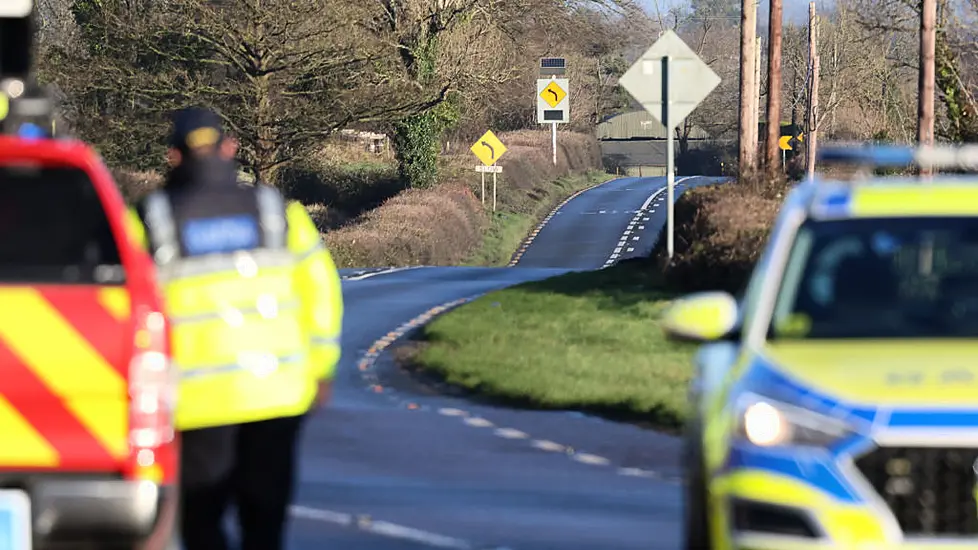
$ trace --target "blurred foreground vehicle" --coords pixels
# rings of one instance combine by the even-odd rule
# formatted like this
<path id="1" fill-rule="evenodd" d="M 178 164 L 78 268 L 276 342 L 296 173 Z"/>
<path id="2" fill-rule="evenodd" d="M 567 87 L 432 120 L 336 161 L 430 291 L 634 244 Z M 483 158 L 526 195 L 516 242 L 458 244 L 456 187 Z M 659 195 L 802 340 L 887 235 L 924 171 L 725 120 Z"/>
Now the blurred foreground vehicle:
<path id="1" fill-rule="evenodd" d="M 679 300 L 667 314 L 666 331 L 675 338 L 709 343 L 699 350 L 689 401 L 694 404 L 685 436 L 687 475 L 685 532 L 687 549 L 787 550 L 822 549 L 925 549 L 978 548 L 978 184 L 976 175 L 942 175 L 927 179 L 919 176 L 860 177 L 848 182 L 816 179 L 799 184 L 786 199 L 767 245 L 740 300 L 724 293 L 702 293 Z M 978 166 L 975 149 L 915 149 L 876 147 L 824 150 L 820 159 L 874 168 L 916 165 L 959 170 Z"/>
<path id="2" fill-rule="evenodd" d="M 0 111 L 4 135 L 0 135 L 0 442 L 0 549 L 140 549 L 151 535 L 161 546 L 168 539 L 172 521 L 163 512 L 175 506 L 178 453 L 172 424 L 176 381 L 170 361 L 170 338 L 152 260 L 128 231 L 125 204 L 105 165 L 91 148 L 77 141 L 51 139 L 45 132 L 44 99 L 24 94 L 13 100 L 0 91 Z"/>

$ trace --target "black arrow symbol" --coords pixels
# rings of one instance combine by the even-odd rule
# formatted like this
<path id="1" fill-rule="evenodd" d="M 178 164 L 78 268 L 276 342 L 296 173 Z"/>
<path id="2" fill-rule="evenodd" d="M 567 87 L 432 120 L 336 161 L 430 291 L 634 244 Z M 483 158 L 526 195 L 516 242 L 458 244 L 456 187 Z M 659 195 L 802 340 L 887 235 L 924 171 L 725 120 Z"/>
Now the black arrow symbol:
<path id="1" fill-rule="evenodd" d="M 485 141 L 481 141 L 481 145 L 489 149 L 491 153 L 491 157 L 489 158 L 494 159 L 495 157 L 495 153 L 494 148 Z"/>
<path id="2" fill-rule="evenodd" d="M 557 103 L 559 100 L 559 96 L 557 92 L 554 90 L 549 88 L 546 90 L 554 96 L 554 103 Z"/>

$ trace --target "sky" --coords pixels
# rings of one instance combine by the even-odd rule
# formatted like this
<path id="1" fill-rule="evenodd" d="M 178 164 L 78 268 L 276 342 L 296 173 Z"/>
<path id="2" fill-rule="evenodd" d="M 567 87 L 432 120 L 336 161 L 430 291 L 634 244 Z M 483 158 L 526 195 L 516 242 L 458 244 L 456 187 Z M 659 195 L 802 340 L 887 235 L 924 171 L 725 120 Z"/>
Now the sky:
<path id="1" fill-rule="evenodd" d="M 783 3 L 786 21 L 799 22 L 807 21 L 809 0 L 783 0 Z M 640 0 L 650 11 L 655 9 L 656 1 L 662 11 L 666 12 L 669 8 L 687 4 L 689 0 Z M 758 13 L 759 17 L 762 21 L 767 19 L 769 9 L 767 0 L 759 0 L 759 6 Z M 832 0 L 817 0 L 817 6 L 821 8 L 824 5 L 831 5 Z"/>

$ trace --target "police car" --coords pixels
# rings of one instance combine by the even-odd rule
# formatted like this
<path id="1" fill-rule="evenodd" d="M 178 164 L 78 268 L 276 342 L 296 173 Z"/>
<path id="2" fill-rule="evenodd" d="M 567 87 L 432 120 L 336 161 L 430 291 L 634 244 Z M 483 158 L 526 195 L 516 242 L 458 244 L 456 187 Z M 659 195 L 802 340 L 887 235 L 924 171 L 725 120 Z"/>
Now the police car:
<path id="1" fill-rule="evenodd" d="M 976 175 L 872 176 L 867 169 L 918 166 L 965 171 L 978 167 L 976 148 L 934 148 L 866 147 L 822 151 L 821 161 L 845 162 L 861 168 L 853 180 L 839 181 L 818 177 L 794 187 L 780 211 L 770 238 L 741 298 L 713 291 L 679 299 L 665 317 L 670 337 L 707 343 L 698 352 L 689 396 L 694 406 L 685 433 L 687 475 L 685 531 L 688 550 L 927 549 L 978 548 L 978 200 Z"/>

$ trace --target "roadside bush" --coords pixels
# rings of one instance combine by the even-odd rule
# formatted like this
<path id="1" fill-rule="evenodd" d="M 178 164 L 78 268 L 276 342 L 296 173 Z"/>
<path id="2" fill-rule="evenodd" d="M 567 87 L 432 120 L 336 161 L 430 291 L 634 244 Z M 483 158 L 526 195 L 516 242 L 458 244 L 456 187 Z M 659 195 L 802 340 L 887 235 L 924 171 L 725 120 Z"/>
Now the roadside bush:
<path id="1" fill-rule="evenodd" d="M 689 190 L 675 204 L 675 254 L 672 262 L 666 266 L 664 238 L 660 240 L 657 250 L 666 283 L 670 288 L 682 292 L 691 292 L 705 290 L 725 290 L 734 294 L 743 288 L 754 264 L 760 255 L 782 201 L 778 194 L 773 194 L 770 186 L 757 186 L 739 182 Z"/>
<path id="2" fill-rule="evenodd" d="M 444 157 L 443 183 L 431 189 L 405 191 L 341 229 L 326 232 L 325 240 L 341 267 L 370 267 L 416 265 L 448 265 L 461 263 L 481 242 L 490 220 L 480 201 L 480 178 L 473 168 L 477 161 L 467 151 L 463 154 Z M 562 176 L 601 168 L 601 156 L 597 141 L 590 135 L 562 132 L 558 137 L 557 166 L 553 165 L 551 154 L 551 134 L 546 131 L 518 131 L 498 134 L 508 152 L 498 163 L 504 168 L 497 183 L 497 211 L 524 214 L 533 212 L 534 203 L 546 196 L 545 189 Z M 486 205 L 491 209 L 491 176 L 487 174 Z"/>
<path id="3" fill-rule="evenodd" d="M 440 184 L 431 189 L 403 189 L 391 155 L 368 153 L 358 146 L 330 140 L 317 155 L 290 166 L 283 171 L 283 191 L 288 197 L 305 205 L 341 267 L 371 267 L 413 265 L 450 265 L 464 262 L 482 243 L 492 219 L 480 200 L 480 176 L 473 169 L 477 161 L 468 151 L 439 157 Z M 596 139 L 589 135 L 567 132 L 559 133 L 556 166 L 552 163 L 550 131 L 516 131 L 498 135 L 509 150 L 500 161 L 503 171 L 498 177 L 497 212 L 530 215 L 537 213 L 540 200 L 551 200 L 562 188 L 554 190 L 557 178 L 601 168 L 601 153 Z M 112 172 L 126 200 L 133 203 L 162 182 L 158 173 L 117 169 Z M 486 208 L 491 207 L 491 175 L 487 175 Z"/>
<path id="4" fill-rule="evenodd" d="M 460 183 L 442 183 L 434 189 L 412 189 L 397 195 L 363 216 L 358 222 L 325 234 L 325 241 L 338 265 L 343 267 L 358 266 L 419 265 L 444 265 L 458 263 L 480 242 L 487 222 L 479 199 L 468 186 Z"/>

